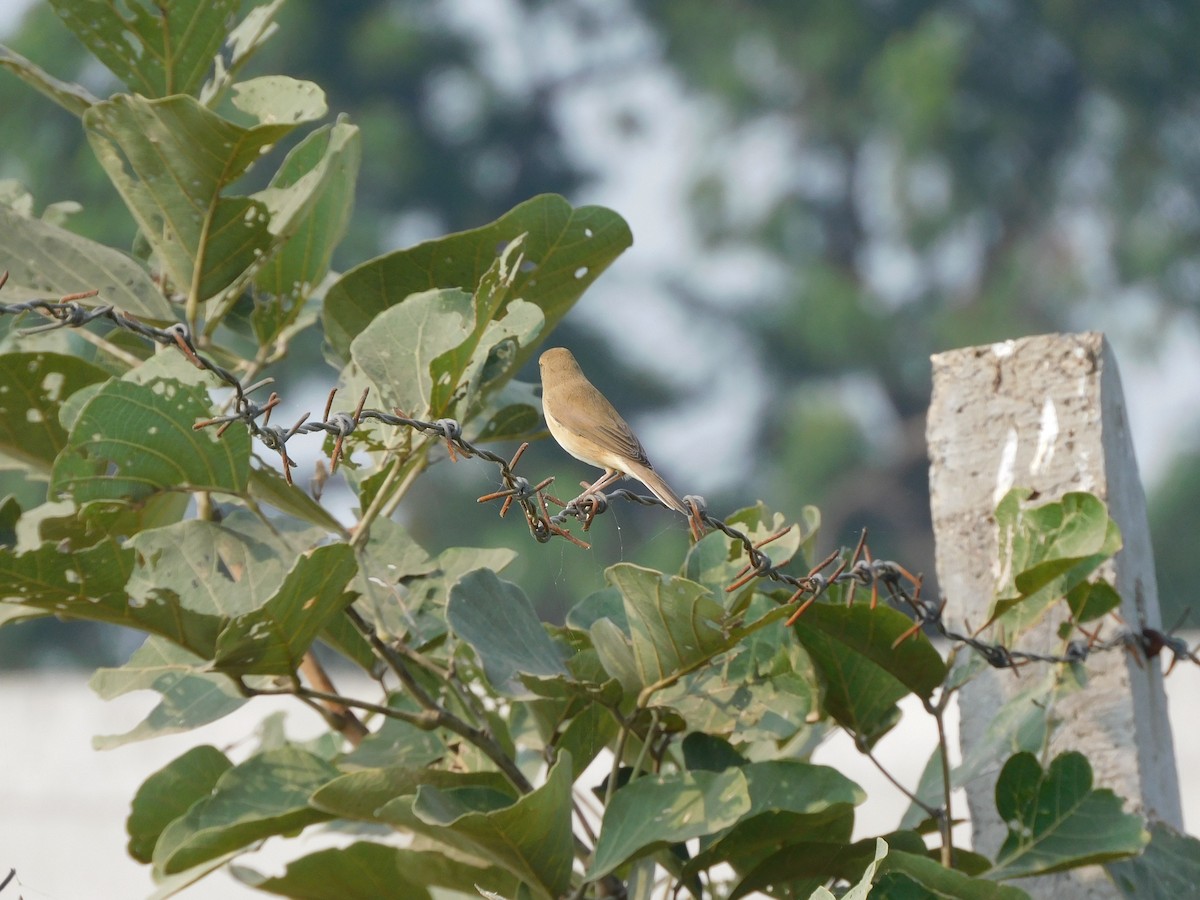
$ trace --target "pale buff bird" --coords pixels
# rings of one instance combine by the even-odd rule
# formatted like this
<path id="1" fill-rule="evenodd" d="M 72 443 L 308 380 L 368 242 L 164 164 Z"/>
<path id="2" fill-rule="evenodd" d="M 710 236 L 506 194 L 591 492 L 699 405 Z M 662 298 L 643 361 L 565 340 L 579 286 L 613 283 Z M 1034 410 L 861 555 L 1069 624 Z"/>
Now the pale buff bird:
<path id="1" fill-rule="evenodd" d="M 577 500 L 602 490 L 625 476 L 635 478 L 665 505 L 686 515 L 690 515 L 682 500 L 653 468 L 642 445 L 629 426 L 606 398 L 585 377 L 573 355 L 563 347 L 544 351 L 539 360 L 543 393 L 543 412 L 551 434 L 562 448 L 577 459 L 604 470 L 604 475 L 590 486 Z"/>

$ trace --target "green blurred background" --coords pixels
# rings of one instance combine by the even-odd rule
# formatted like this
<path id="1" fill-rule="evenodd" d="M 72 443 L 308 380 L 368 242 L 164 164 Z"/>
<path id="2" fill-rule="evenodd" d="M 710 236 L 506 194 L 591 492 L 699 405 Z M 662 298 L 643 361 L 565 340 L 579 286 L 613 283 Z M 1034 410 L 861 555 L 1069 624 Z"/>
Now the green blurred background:
<path id="1" fill-rule="evenodd" d="M 1105 330 L 1118 353 L 1148 494 L 1164 619 L 1169 626 L 1193 603 L 1186 587 L 1200 512 L 1197 393 L 1200 382 L 1200 6 L 1193 2 L 824 0 L 816 2 L 606 2 L 602 0 L 361 0 L 338 3 L 290 0 L 277 18 L 281 29 L 246 74 L 281 73 L 315 80 L 364 133 L 363 162 L 351 232 L 334 259 L 339 269 L 426 238 L 486 223 L 533 194 L 549 191 L 612 207 L 630 220 L 636 243 L 590 290 L 551 341 L 573 348 L 587 372 L 634 424 L 655 462 L 680 493 L 702 493 L 719 516 L 761 498 L 795 522 L 807 503 L 822 509 L 821 551 L 852 543 L 869 526 L 874 553 L 933 574 L 923 420 L 930 392 L 931 352 L 1055 330 Z M 501 521 L 473 500 L 496 482 L 490 467 L 470 461 L 435 466 L 401 511 L 426 547 L 507 545 L 522 554 L 506 576 L 521 583 L 550 619 L 602 583 L 603 567 L 620 558 L 673 567 L 687 539 L 677 519 L 621 504 L 591 531 L 592 550 L 533 543 L 519 520 Z M 40 205 L 74 199 L 84 204 L 71 227 L 117 246 L 130 246 L 134 225 L 92 156 L 77 122 L 14 78 L 0 72 L 0 178 L 20 179 Z M 90 626 L 38 621 L 0 630 L 0 667 L 111 664 L 123 658 L 133 637 Z M 81 81 L 101 97 L 118 89 L 107 72 L 76 43 L 46 4 L 6 1 L 4 41 L 60 78 Z M 288 418 L 319 406 L 336 377 L 310 339 L 275 372 Z M 569 484 L 594 474 L 548 443 L 532 449 L 522 471 Z M 321 453 L 316 438 L 291 452 L 308 472 Z"/>

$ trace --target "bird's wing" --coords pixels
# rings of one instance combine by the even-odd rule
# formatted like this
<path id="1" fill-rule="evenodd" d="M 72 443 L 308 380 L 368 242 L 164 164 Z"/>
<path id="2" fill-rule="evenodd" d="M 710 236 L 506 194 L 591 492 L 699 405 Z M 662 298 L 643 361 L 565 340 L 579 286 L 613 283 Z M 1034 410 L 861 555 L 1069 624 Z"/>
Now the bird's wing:
<path id="1" fill-rule="evenodd" d="M 591 435 L 597 442 L 602 442 L 606 450 L 649 466 L 650 464 L 642 445 L 630 427 L 605 398 L 597 392 L 596 398 L 606 406 L 610 414 L 611 426 L 600 425 L 580 414 L 581 404 L 570 399 L 564 404 L 558 404 L 555 413 L 561 423 L 579 433 Z"/>
<path id="2" fill-rule="evenodd" d="M 597 432 L 606 443 L 610 444 L 610 449 L 622 456 L 636 461 L 652 469 L 643 446 L 626 423 L 622 420 L 613 427 L 599 427 Z"/>

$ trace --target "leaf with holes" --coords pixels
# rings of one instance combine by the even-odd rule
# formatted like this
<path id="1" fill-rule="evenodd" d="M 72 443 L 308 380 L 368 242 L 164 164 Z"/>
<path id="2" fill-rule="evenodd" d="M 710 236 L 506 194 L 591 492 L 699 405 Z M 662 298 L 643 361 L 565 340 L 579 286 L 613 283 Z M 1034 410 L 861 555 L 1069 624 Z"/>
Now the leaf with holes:
<path id="1" fill-rule="evenodd" d="M 131 538 L 130 544 L 138 553 L 139 564 L 127 587 L 130 595 L 143 601 L 159 596 L 169 597 L 182 608 L 229 619 L 262 607 L 277 590 L 286 573 L 284 559 L 292 555 L 284 543 L 272 544 L 269 535 L 257 534 L 244 517 L 234 516 L 221 523 L 193 519 L 142 532 Z"/>
<path id="2" fill-rule="evenodd" d="M 535 306 L 520 300 L 510 303 L 500 320 L 488 320 L 471 295 L 455 288 L 417 293 L 380 314 L 354 341 L 351 348 L 353 365 L 343 373 L 343 384 L 355 391 L 364 377 L 386 407 L 403 409 L 410 417 L 435 419 L 453 415 L 462 421 L 477 411 L 485 397 L 484 388 L 495 389 L 507 378 L 519 348 L 527 346 L 542 328 L 541 313 Z M 497 371 L 489 371 L 489 364 L 495 362 Z"/>
<path id="3" fill-rule="evenodd" d="M 160 637 L 151 635 L 121 668 L 99 668 L 88 684 L 101 699 L 110 700 L 134 691 L 151 690 L 161 694 L 160 702 L 133 728 L 121 734 L 98 735 L 93 738 L 93 747 L 104 750 L 159 736 L 184 732 L 211 723 L 241 708 L 247 701 L 232 680 L 225 676 L 204 671 L 207 661 Z"/>
<path id="4" fill-rule="evenodd" d="M 361 137 L 358 128 L 344 121 L 315 130 L 291 150 L 267 188 L 255 195 L 271 212 L 271 231 L 280 237 L 281 244 L 256 276 L 256 287 L 278 298 L 276 302 L 257 306 L 254 321 L 260 343 L 269 343 L 282 328 L 279 316 L 281 309 L 292 313 L 327 274 L 334 249 L 346 232 L 353 206 L 354 190 L 361 158 Z M 281 317 L 284 324 L 291 319 L 286 315 Z"/>
<path id="5" fill-rule="evenodd" d="M 508 302 L 508 293 L 519 273 L 525 235 L 521 235 L 509 244 L 481 278 L 473 297 L 474 324 L 470 332 L 459 345 L 436 358 L 431 366 L 434 384 L 430 407 L 436 417 L 449 416 L 465 422 L 476 413 L 488 394 L 507 382 L 514 372 L 520 349 L 529 346 L 543 326 L 543 315 L 537 307 L 520 299 Z"/>
<path id="6" fill-rule="evenodd" d="M 51 4 L 67 26 L 132 92 L 152 97 L 191 93 L 198 89 L 211 68 L 213 57 L 221 45 L 228 20 L 240 7 L 240 0 L 173 0 L 169 3 L 149 3 L 144 0 L 132 0 L 119 4 L 106 0 L 51 0 Z"/>
<path id="7" fill-rule="evenodd" d="M 261 4 L 250 9 L 240 23 L 228 30 L 222 50 L 216 54 L 213 60 L 213 75 L 202 87 L 199 95 L 202 103 L 209 107 L 214 107 L 232 85 L 242 68 L 257 51 L 275 34 L 279 26 L 274 20 L 286 0 L 256 0 Z"/>
<path id="8" fill-rule="evenodd" d="M 340 612 L 354 599 L 354 594 L 344 589 L 358 569 L 353 552 L 349 544 L 332 544 L 318 548 L 299 558 L 274 595 L 260 608 L 237 616 L 221 632 L 217 640 L 213 668 L 233 675 L 290 675 L 297 669 L 302 658 L 327 621 Z"/>
<path id="9" fill-rule="evenodd" d="M 101 292 L 98 297 L 83 301 L 84 305 L 111 304 L 124 312 L 157 322 L 175 321 L 175 313 L 143 265 L 123 252 L 95 242 L 41 219 L 28 218 L 0 205 L 0 233 L 5 237 L 0 243 L 0 271 L 8 271 L 11 277 L 4 287 L 5 298 L 11 302 L 35 297 L 60 296 L 93 290 Z"/>
<path id="10" fill-rule="evenodd" d="M 0 598 L 24 607 L 49 611 L 61 618 L 105 622 L 161 635 L 201 656 L 210 657 L 220 623 L 219 618 L 182 609 L 168 598 L 158 597 L 145 602 L 132 598 L 125 589 L 134 568 L 135 554 L 111 538 L 105 538 L 91 547 L 71 552 L 49 544 L 19 555 L 0 547 Z"/>
<path id="11" fill-rule="evenodd" d="M 354 389 L 365 379 L 384 408 L 398 408 L 414 418 L 428 417 L 435 382 L 431 369 L 434 360 L 458 347 L 470 332 L 473 319 L 471 296 L 458 288 L 419 292 L 382 313 L 356 337 L 351 348 L 352 365 L 343 373 L 343 385 Z"/>
<path id="12" fill-rule="evenodd" d="M 54 464 L 51 490 L 72 496 L 80 505 L 94 501 L 141 502 L 157 492 L 182 489 L 244 494 L 249 472 L 250 440 L 244 429 L 233 428 L 219 438 L 213 429 L 194 430 L 193 423 L 212 414 L 206 390 L 168 380 L 160 380 L 148 385 L 116 380 L 107 384 L 84 405 L 69 434 L 68 445 Z"/>
<path id="13" fill-rule="evenodd" d="M 258 267 L 285 238 L 278 223 L 273 224 L 264 200 L 223 194 L 265 151 L 300 125 L 326 114 L 323 92 L 313 84 L 269 75 L 236 86 L 233 104 L 258 123 L 247 128 L 220 117 L 186 95 L 153 100 L 133 95 L 118 95 L 89 109 L 83 119 L 90 145 L 178 290 L 204 302 L 227 288 Z"/>
<path id="14" fill-rule="evenodd" d="M 81 388 L 107 380 L 109 376 L 104 370 L 75 357 L 50 353 L 11 353 L 0 356 L 0 449 L 8 456 L 29 464 L 39 473 L 49 473 L 55 458 L 67 443 L 67 432 L 59 422 L 59 412 L 65 400 Z"/>
<path id="15" fill-rule="evenodd" d="M 0 68 L 8 70 L 73 115 L 80 116 L 98 99 L 80 85 L 66 82 L 52 76 L 39 66 L 7 47 L 0 46 Z"/>
<path id="16" fill-rule="evenodd" d="M 483 277 L 510 242 L 525 234 L 521 262 L 507 295 L 511 298 L 520 298 L 540 308 L 544 318 L 543 334 L 549 333 L 587 287 L 632 243 L 632 234 L 621 216 L 601 207 L 571 207 L 561 196 L 543 195 L 524 202 L 488 226 L 430 241 L 374 259 L 347 272 L 327 293 L 324 310 L 326 335 L 336 365 L 344 365 L 349 358 L 351 342 L 383 311 L 405 301 L 412 294 L 439 288 L 457 288 L 474 295 Z M 526 347 L 512 363 L 515 371 L 532 355 L 532 347 Z"/>

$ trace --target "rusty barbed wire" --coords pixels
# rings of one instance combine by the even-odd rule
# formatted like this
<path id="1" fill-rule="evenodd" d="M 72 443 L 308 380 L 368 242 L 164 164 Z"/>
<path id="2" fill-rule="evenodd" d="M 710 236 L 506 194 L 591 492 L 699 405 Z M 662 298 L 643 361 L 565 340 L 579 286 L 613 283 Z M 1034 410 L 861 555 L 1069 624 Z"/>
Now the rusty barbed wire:
<path id="1" fill-rule="evenodd" d="M 280 455 L 286 480 L 292 485 L 291 469 L 297 464 L 287 453 L 287 442 L 298 435 L 324 432 L 335 438 L 330 463 L 331 474 L 343 456 L 344 441 L 367 420 L 407 428 L 444 440 L 450 458 L 478 458 L 497 466 L 504 487 L 476 499 L 481 504 L 501 499 L 500 516 L 504 518 L 514 503 L 521 507 L 532 536 L 541 544 L 559 536 L 587 550 L 590 546 L 563 527 L 574 518 L 586 533 L 597 516 L 607 511 L 613 499 L 670 509 L 657 498 L 624 489 L 590 493 L 567 504 L 548 492 L 553 476 L 533 482 L 514 471 L 529 444 L 523 442 L 509 459 L 464 439 L 462 424 L 451 417 L 428 421 L 406 416 L 398 409 L 391 413 L 365 407 L 369 392 L 364 389 L 353 412 L 333 412 L 336 389 L 329 392 L 322 421 L 310 421 L 308 412 L 289 428 L 270 425 L 271 413 L 281 400 L 275 391 L 260 405 L 249 396 L 270 380 L 245 387 L 233 373 L 199 353 L 185 324 L 179 323 L 160 328 L 146 324 L 106 303 L 90 309 L 79 302 L 99 295 L 98 289 L 64 296 L 56 301 L 37 299 L 14 304 L 0 304 L 0 314 L 38 313 L 54 321 L 22 330 L 24 334 L 79 327 L 102 320 L 164 346 L 174 346 L 196 367 L 210 372 L 233 391 L 233 411 L 194 423 L 195 430 L 216 426 L 218 436 L 239 422 L 264 446 Z M 799 604 L 785 624 L 791 626 L 834 585 L 847 585 L 846 604 L 852 605 L 857 588 L 871 588 L 871 609 L 877 605 L 881 586 L 890 605 L 907 610 L 915 624 L 894 641 L 894 647 L 926 628 L 952 643 L 968 647 L 994 668 L 1017 670 L 1030 663 L 1063 664 L 1084 662 L 1092 654 L 1120 649 L 1132 652 L 1139 663 L 1169 653 L 1168 675 L 1180 660 L 1200 664 L 1200 652 L 1170 630 L 1165 632 L 1148 626 L 1124 628 L 1102 641 L 1098 631 L 1068 642 L 1062 655 L 1014 649 L 955 629 L 944 620 L 945 601 L 935 602 L 921 597 L 922 578 L 895 562 L 872 558 L 864 531 L 853 551 L 836 550 L 801 576 L 784 571 L 790 557 L 776 564 L 762 548 L 785 536 L 794 526 L 790 525 L 758 540 L 708 512 L 703 497 L 688 494 L 683 500 L 690 510 L 689 524 L 696 540 L 710 529 L 719 531 L 742 546 L 748 561 L 726 590 L 732 593 L 759 577 L 795 589 L 783 605 Z M 0 289 L 8 279 L 8 272 L 0 274 Z M 550 502 L 561 510 L 551 515 Z"/>

